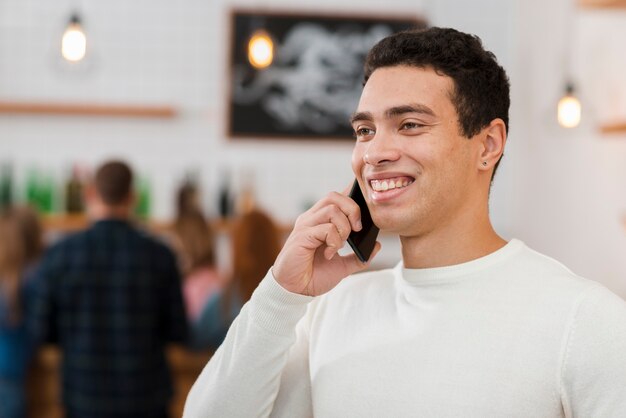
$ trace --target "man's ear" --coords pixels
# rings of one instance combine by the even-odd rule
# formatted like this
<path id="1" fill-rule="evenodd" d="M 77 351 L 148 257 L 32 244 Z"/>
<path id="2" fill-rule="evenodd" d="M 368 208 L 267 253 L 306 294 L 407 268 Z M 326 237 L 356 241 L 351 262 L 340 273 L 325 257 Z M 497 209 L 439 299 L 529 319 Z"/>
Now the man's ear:
<path id="1" fill-rule="evenodd" d="M 478 168 L 484 171 L 491 171 L 503 154 L 507 138 L 506 127 L 504 122 L 501 118 L 496 118 L 485 128 L 483 130 L 477 139 L 482 142 L 481 143 L 479 158 L 477 162 Z"/>
<path id="2" fill-rule="evenodd" d="M 131 189 L 126 199 L 126 201 L 127 205 L 131 208 L 133 208 L 136 206 L 138 199 L 137 193 L 136 193 L 134 189 Z"/>
<path id="3" fill-rule="evenodd" d="M 86 204 L 92 203 L 96 200 L 97 200 L 98 195 L 95 186 L 91 183 L 87 183 L 84 188 L 83 191 L 83 198 Z"/>

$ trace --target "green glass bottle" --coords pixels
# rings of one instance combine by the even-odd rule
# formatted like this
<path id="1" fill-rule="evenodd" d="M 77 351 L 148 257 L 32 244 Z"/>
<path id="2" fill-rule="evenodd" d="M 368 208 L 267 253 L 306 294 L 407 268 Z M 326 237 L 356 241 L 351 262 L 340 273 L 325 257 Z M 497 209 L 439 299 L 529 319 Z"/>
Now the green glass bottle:
<path id="1" fill-rule="evenodd" d="M 65 185 L 65 211 L 69 214 L 78 214 L 84 212 L 83 189 L 83 185 L 81 180 L 79 167 L 75 165 L 72 169 L 71 173 Z"/>
<path id="2" fill-rule="evenodd" d="M 39 195 L 39 176 L 37 170 L 31 168 L 28 172 L 26 179 L 25 190 L 25 199 L 26 203 L 36 210 L 41 211 Z"/>
<path id="3" fill-rule="evenodd" d="M 149 218 L 151 211 L 151 193 L 149 181 L 144 177 L 139 179 L 138 184 L 136 188 L 136 193 L 137 199 L 135 209 L 135 213 L 137 217 L 143 220 L 147 220 Z"/>
<path id="4" fill-rule="evenodd" d="M 0 209 L 8 207 L 12 205 L 13 201 L 13 172 L 12 167 L 10 163 L 6 162 L 2 166 L 0 173 Z"/>
<path id="5" fill-rule="evenodd" d="M 55 196 L 56 198 L 54 180 L 50 174 L 45 174 L 47 175 L 42 176 L 38 186 L 38 190 L 39 206 L 42 213 L 47 214 L 51 214 L 55 212 Z"/>

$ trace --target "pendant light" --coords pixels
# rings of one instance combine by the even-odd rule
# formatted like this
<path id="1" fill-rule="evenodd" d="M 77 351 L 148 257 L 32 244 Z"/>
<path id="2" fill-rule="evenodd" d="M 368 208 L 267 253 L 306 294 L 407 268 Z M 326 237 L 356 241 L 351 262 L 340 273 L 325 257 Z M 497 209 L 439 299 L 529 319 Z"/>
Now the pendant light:
<path id="1" fill-rule="evenodd" d="M 565 31 L 566 35 L 565 40 L 564 62 L 565 70 L 567 74 L 564 93 L 557 105 L 557 119 L 560 126 L 567 128 L 575 128 L 580 124 L 582 112 L 582 108 L 580 100 L 576 95 L 576 90 L 571 76 L 572 66 L 572 59 L 571 55 L 572 45 L 575 45 L 576 41 L 575 37 L 576 33 L 576 17 L 574 13 L 576 5 L 570 0 L 569 3 L 568 17 L 565 22 L 566 26 Z"/>
<path id="2" fill-rule="evenodd" d="M 252 35 L 248 44 L 248 59 L 251 65 L 257 69 L 264 69 L 272 64 L 274 56 L 274 43 L 270 35 L 264 29 L 257 29 Z"/>
<path id="3" fill-rule="evenodd" d="M 579 125 L 581 118 L 581 112 L 582 110 L 580 100 L 575 95 L 574 85 L 571 83 L 567 83 L 564 96 L 559 100 L 557 108 L 557 116 L 559 124 L 563 127 L 568 128 L 574 128 Z"/>
<path id="4" fill-rule="evenodd" d="M 76 63 L 81 61 L 85 58 L 87 47 L 87 41 L 85 33 L 83 29 L 81 20 L 78 13 L 73 13 L 65 30 L 62 37 L 61 48 L 61 55 L 67 62 Z"/>

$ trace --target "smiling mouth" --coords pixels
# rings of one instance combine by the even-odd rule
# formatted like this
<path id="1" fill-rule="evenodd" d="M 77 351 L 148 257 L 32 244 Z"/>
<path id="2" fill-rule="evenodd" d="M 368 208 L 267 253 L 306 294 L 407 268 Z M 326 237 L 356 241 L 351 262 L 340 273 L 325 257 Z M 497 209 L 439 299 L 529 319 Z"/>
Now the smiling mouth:
<path id="1" fill-rule="evenodd" d="M 406 187 L 414 182 L 414 179 L 410 177 L 395 177 L 397 178 L 370 180 L 370 185 L 375 192 L 381 192 L 389 190 L 402 188 Z"/>

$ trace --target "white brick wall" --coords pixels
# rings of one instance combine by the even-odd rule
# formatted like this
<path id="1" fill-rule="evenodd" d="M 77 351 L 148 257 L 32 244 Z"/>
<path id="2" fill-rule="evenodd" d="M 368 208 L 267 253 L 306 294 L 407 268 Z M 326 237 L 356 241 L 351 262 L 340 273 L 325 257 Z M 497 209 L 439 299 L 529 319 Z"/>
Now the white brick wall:
<path id="1" fill-rule="evenodd" d="M 285 223 L 295 218 L 307 201 L 316 200 L 331 190 L 342 190 L 352 179 L 350 167 L 351 144 L 333 142 L 229 141 L 224 133 L 229 11 L 236 6 L 267 9 L 307 10 L 348 13 L 423 14 L 435 25 L 451 26 L 478 34 L 509 71 L 513 85 L 512 128 L 505 158 L 492 193 L 491 211 L 497 230 L 507 238 L 517 236 L 568 265 L 581 274 L 600 281 L 626 296 L 625 238 L 620 218 L 626 204 L 625 142 L 598 137 L 590 120 L 579 132 L 564 132 L 553 127 L 553 105 L 560 91 L 564 30 L 563 10 L 569 0 L 555 2 L 503 0 L 388 0 L 381 6 L 379 0 L 309 0 L 296 2 L 287 0 L 203 1 L 127 0 L 88 1 L 0 0 L 0 100 L 73 100 L 174 105 L 182 115 L 172 120 L 157 120 L 0 115 L 0 160 L 13 159 L 22 173 L 33 165 L 48 169 L 60 180 L 74 161 L 94 165 L 111 156 L 123 156 L 152 181 L 155 216 L 162 219 L 171 216 L 173 191 L 187 168 L 200 169 L 208 209 L 214 211 L 220 173 L 225 166 L 235 173 L 253 171 L 259 203 Z M 621 49 L 622 37 L 610 35 L 624 26 L 625 14 L 600 15 L 587 12 L 581 20 L 581 33 L 587 33 L 576 55 L 578 72 L 597 116 L 624 115 L 625 82 L 622 76 L 625 63 Z M 86 68 L 70 72 L 56 56 L 60 36 L 73 4 L 79 4 L 92 47 L 91 64 Z M 398 259 L 397 242 L 387 239 L 381 262 L 388 265 Z"/>

